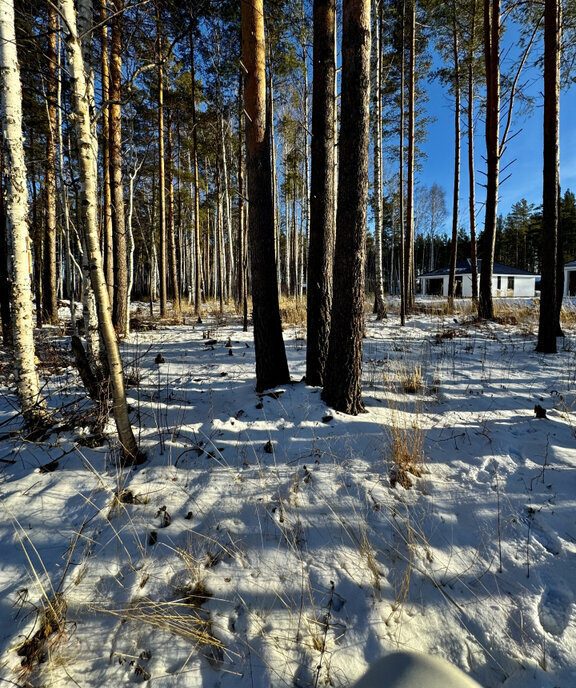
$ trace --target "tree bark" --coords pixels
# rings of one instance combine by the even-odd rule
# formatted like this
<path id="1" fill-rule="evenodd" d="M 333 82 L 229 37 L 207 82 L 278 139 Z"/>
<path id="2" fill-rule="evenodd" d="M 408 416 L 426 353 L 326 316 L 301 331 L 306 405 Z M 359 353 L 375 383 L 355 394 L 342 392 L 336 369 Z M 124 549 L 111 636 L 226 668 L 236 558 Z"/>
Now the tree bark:
<path id="1" fill-rule="evenodd" d="M 158 0 L 155 4 L 156 12 L 156 29 L 158 76 L 158 160 L 159 228 L 159 270 L 160 292 L 160 317 L 166 317 L 167 313 L 167 244 L 166 221 L 166 207 L 164 145 L 164 103 L 163 50 L 162 31 L 160 23 L 160 6 Z"/>
<path id="2" fill-rule="evenodd" d="M 472 303 L 478 304 L 478 275 L 477 252 L 476 225 L 475 196 L 475 173 L 474 150 L 474 72 L 473 74 L 474 62 L 475 24 L 476 10 L 476 2 L 474 2 L 472 8 L 472 23 L 470 41 L 470 47 L 468 55 L 468 110 L 467 114 L 468 122 L 468 165 L 469 187 L 469 215 L 471 250 L 470 252 L 472 287 Z"/>
<path id="3" fill-rule="evenodd" d="M 386 308 L 384 301 L 383 266 L 383 197 L 382 174 L 382 63 L 383 11 L 380 1 L 376 6 L 374 47 L 375 55 L 375 88 L 374 131 L 373 143 L 374 149 L 374 186 L 375 202 L 374 206 L 375 280 L 375 297 L 374 310 L 377 320 L 381 320 L 387 317 Z"/>
<path id="4" fill-rule="evenodd" d="M 499 136 L 500 96 L 500 70 L 499 66 L 500 56 L 499 38 L 500 24 L 500 0 L 484 0 L 484 53 L 486 80 L 486 126 L 485 130 L 487 169 L 484 234 L 480 245 L 481 269 L 478 315 L 483 319 L 493 319 L 494 315 L 492 292 L 492 282 L 496 232 L 500 153 Z"/>
<path id="5" fill-rule="evenodd" d="M 34 325 L 30 268 L 30 239 L 27 226 L 28 198 L 22 127 L 22 96 L 19 65 L 16 47 L 14 7 L 12 0 L 0 3 L 0 117 L 2 121 L 2 156 L 5 187 L 5 201 L 4 205 L 11 281 L 11 306 L 14 368 L 18 400 L 26 424 L 30 427 L 47 424 L 50 417 L 46 409 L 35 364 Z"/>
<path id="6" fill-rule="evenodd" d="M 339 172 L 335 254 L 333 280 L 334 288 L 329 346 L 322 399 L 337 411 L 354 415 L 364 411 L 361 388 L 362 366 L 362 340 L 364 328 L 364 274 L 368 184 L 370 65 L 370 0 L 344 0 L 343 7 L 341 113 L 339 148 L 340 159 L 346 161 Z"/>
<path id="7" fill-rule="evenodd" d="M 415 147 L 415 93 L 416 81 L 415 68 L 416 46 L 416 0 L 410 0 L 409 47 L 408 82 L 408 135 L 407 171 L 406 212 L 405 245 L 404 259 L 405 301 L 406 314 L 412 310 L 414 303 L 414 199 Z"/>
<path id="8" fill-rule="evenodd" d="M 178 318 L 181 313 L 180 286 L 176 239 L 174 204 L 173 162 L 172 112 L 169 110 L 167 128 L 167 149 L 168 171 L 168 202 L 167 225 L 167 237 L 168 259 L 171 281 L 171 291 L 173 310 Z"/>
<path id="9" fill-rule="evenodd" d="M 405 261 L 406 250 L 404 226 L 405 218 L 404 161 L 405 101 L 405 20 L 406 0 L 402 0 L 401 15 L 400 86 L 400 117 L 399 140 L 399 222 L 400 244 L 400 268 L 399 272 L 400 280 L 400 318 L 401 326 L 405 326 L 407 306 L 406 290 Z"/>
<path id="10" fill-rule="evenodd" d="M 122 114 L 121 110 L 122 42 L 124 0 L 114 0 L 113 4 L 114 12 L 112 20 L 110 48 L 110 70 L 109 93 L 110 101 L 109 120 L 110 170 L 114 256 L 114 277 L 113 322 L 118 334 L 123 337 L 127 335 L 128 311 L 128 302 L 127 247 L 122 169 Z"/>
<path id="11" fill-rule="evenodd" d="M 454 165 L 453 196 L 452 231 L 450 257 L 450 264 L 448 294 L 448 306 L 452 309 L 455 295 L 457 255 L 458 251 L 458 225 L 460 182 L 460 158 L 461 150 L 460 117 L 461 105 L 459 53 L 458 45 L 457 10 L 455 2 L 453 2 L 453 46 L 454 74 L 455 108 L 454 131 L 455 142 Z"/>
<path id="12" fill-rule="evenodd" d="M 244 96 L 246 116 L 246 138 L 250 256 L 252 279 L 253 314 L 256 361 L 256 389 L 260 391 L 290 381 L 279 310 L 278 291 L 275 265 L 269 135 L 266 114 L 266 81 L 263 0 L 249 0 L 242 3 L 242 60 L 246 73 Z"/>
<path id="13" fill-rule="evenodd" d="M 112 205 L 110 171 L 110 145 L 109 94 L 109 46 L 107 18 L 107 0 L 101 0 L 101 10 L 100 19 L 102 23 L 101 35 L 102 70 L 101 75 L 102 111 L 102 205 L 103 227 L 103 254 L 105 275 L 111 301 L 114 294 L 114 247 L 112 217 Z"/>
<path id="14" fill-rule="evenodd" d="M 194 179 L 194 265 L 195 272 L 194 283 L 195 288 L 194 301 L 195 315 L 200 317 L 202 300 L 201 291 L 201 283 L 202 279 L 201 266 L 200 235 L 200 200 L 199 181 L 198 158 L 197 128 L 196 103 L 195 43 L 193 34 L 191 31 L 190 36 L 191 70 L 191 80 L 192 136 Z"/>
<path id="15" fill-rule="evenodd" d="M 2 329 L 2 337 L 3 345 L 7 347 L 12 347 L 11 315 L 10 300 L 10 285 L 8 269 L 7 231 L 5 210 L 4 205 L 4 184 L 3 159 L 2 148 L 0 145 L 0 317 Z"/>
<path id="16" fill-rule="evenodd" d="M 60 0 L 60 9 L 65 22 L 65 41 L 68 58 L 73 107 L 75 116 L 74 120 L 79 148 L 79 170 L 82 192 L 81 206 L 84 221 L 83 226 L 92 287 L 96 300 L 100 331 L 104 344 L 110 376 L 114 417 L 123 453 L 124 463 L 136 464 L 141 463 L 144 458 L 139 449 L 133 433 L 128 414 L 128 407 L 125 392 L 123 370 L 115 331 L 113 326 L 110 301 L 104 274 L 103 265 L 99 242 L 97 216 L 97 184 L 95 160 L 94 139 L 91 127 L 91 104 L 84 71 L 84 62 L 77 31 L 73 0 Z"/>
<path id="17" fill-rule="evenodd" d="M 49 4 L 48 9 L 49 32 L 48 45 L 47 103 L 48 125 L 46 151 L 45 174 L 46 221 L 44 241 L 43 260 L 44 267 L 43 276 L 42 321 L 53 325 L 58 323 L 57 290 L 57 246 L 56 239 L 57 231 L 56 208 L 56 147 L 57 125 L 57 55 L 56 51 L 58 24 L 57 14 L 53 6 Z"/>
<path id="18" fill-rule="evenodd" d="M 557 353 L 557 338 L 559 328 L 559 318 L 558 299 L 562 299 L 562 292 L 557 293 L 558 230 L 559 218 L 559 103 L 560 81 L 560 59 L 561 49 L 560 40 L 561 12 L 559 0 L 545 0 L 544 19 L 544 107 L 543 152 L 543 199 L 542 214 L 543 230 L 540 310 L 537 351 L 544 353 Z"/>
<path id="19" fill-rule="evenodd" d="M 335 119 L 336 97 L 335 88 L 336 60 L 336 34 L 335 29 L 336 7 L 335 0 L 314 0 L 312 134 L 311 159 L 310 221 L 307 287 L 307 327 L 306 380 L 309 385 L 322 386 L 328 349 L 332 300 L 332 278 L 335 229 L 335 153 L 336 132 Z"/>

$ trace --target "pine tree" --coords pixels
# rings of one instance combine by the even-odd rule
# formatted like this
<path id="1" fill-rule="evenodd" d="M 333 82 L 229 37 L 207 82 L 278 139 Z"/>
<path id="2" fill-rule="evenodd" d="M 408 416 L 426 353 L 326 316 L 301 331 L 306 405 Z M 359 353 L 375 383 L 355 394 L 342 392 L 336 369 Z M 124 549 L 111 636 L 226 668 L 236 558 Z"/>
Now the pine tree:
<path id="1" fill-rule="evenodd" d="M 364 328 L 364 275 L 368 182 L 370 65 L 370 0 L 343 0 L 341 120 L 339 146 L 340 160 L 345 161 L 339 171 L 334 272 L 334 289 L 329 346 L 322 399 L 336 410 L 349 414 L 356 415 L 364 410 L 361 387 L 362 365 L 362 340 Z"/>
<path id="2" fill-rule="evenodd" d="M 244 92 L 246 119 L 246 160 L 248 191 L 249 246 L 252 284 L 253 318 L 256 361 L 256 390 L 261 391 L 290 381 L 280 319 L 274 249 L 272 188 L 270 162 L 269 132 L 266 114 L 266 91 L 264 17 L 263 0 L 246 0 L 242 5 L 242 62 L 246 76 Z"/>
<path id="3" fill-rule="evenodd" d="M 322 386 L 330 332 L 330 312 L 332 300 L 332 281 L 333 249 L 335 230 L 335 139 L 336 134 L 335 117 L 336 60 L 335 41 L 335 0 L 314 0 L 313 86 L 312 119 L 310 229 L 308 261 L 307 300 L 307 331 L 306 376 L 307 384 Z"/>

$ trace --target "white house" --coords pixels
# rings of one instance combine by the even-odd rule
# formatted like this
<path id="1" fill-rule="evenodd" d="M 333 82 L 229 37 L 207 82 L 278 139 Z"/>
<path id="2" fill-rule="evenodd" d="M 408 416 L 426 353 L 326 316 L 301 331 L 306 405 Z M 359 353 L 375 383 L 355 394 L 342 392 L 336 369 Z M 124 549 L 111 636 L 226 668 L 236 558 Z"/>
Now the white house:
<path id="1" fill-rule="evenodd" d="M 493 263 L 492 291 L 493 297 L 533 297 L 535 293 L 535 286 L 536 274 L 497 263 Z M 422 287 L 422 294 L 433 296 L 448 296 L 449 272 L 449 267 L 444 267 L 419 276 Z M 472 273 L 470 260 L 457 261 L 456 272 L 455 297 L 472 297 Z M 478 260 L 478 276 L 480 275 L 481 261 Z M 576 260 L 573 267 L 576 271 Z"/>
<path id="2" fill-rule="evenodd" d="M 563 296 L 567 297 L 572 296 L 576 296 L 576 260 L 566 263 L 564 266 L 564 291 Z"/>

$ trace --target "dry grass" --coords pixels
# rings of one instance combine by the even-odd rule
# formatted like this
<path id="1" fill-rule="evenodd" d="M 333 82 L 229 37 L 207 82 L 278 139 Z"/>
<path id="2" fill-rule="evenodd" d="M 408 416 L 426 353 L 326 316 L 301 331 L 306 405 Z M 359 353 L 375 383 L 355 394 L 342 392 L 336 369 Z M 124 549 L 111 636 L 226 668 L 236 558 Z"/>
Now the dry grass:
<path id="1" fill-rule="evenodd" d="M 306 317 L 307 313 L 306 308 L 306 302 L 305 298 L 299 299 L 298 298 L 282 296 L 280 299 L 280 312 L 283 325 L 284 324 L 295 325 L 304 327 L 306 324 Z"/>
<path id="2" fill-rule="evenodd" d="M 391 465 L 389 472 L 390 483 L 393 488 L 398 484 L 408 490 L 413 484 L 412 477 L 420 477 L 423 471 L 424 461 L 424 431 L 420 428 L 417 416 L 411 421 L 408 414 L 401 414 L 393 413 L 391 422 L 388 430 L 389 436 L 389 461 Z"/>

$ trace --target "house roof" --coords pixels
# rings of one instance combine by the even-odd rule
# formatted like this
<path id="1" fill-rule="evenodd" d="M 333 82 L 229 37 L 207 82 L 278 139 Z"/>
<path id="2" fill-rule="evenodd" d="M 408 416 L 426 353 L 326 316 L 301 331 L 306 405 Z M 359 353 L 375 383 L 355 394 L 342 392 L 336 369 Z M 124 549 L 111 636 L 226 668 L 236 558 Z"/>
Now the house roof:
<path id="1" fill-rule="evenodd" d="M 564 267 L 567 268 L 576 267 L 576 259 L 565 264 Z"/>
<path id="2" fill-rule="evenodd" d="M 536 276 L 534 273 L 510 266 L 505 265 L 495 262 L 493 266 L 493 275 L 500 275 Z M 457 261 L 456 268 L 456 275 L 472 274 L 471 263 L 469 259 Z M 421 274 L 419 277 L 430 278 L 441 277 L 449 275 L 450 269 L 449 265 L 430 272 Z M 478 272 L 480 272 L 482 260 L 478 260 Z M 576 260 L 574 264 L 576 267 Z"/>

